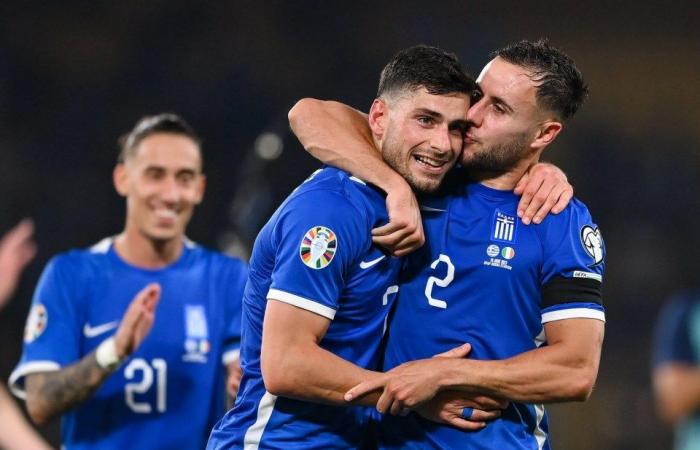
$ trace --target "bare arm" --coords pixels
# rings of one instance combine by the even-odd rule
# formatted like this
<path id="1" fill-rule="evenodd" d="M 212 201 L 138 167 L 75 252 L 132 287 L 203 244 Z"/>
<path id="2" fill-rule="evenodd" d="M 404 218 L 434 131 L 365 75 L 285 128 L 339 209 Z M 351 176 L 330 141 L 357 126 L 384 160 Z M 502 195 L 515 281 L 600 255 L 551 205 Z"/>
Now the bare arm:
<path id="1" fill-rule="evenodd" d="M 4 388 L 0 387 L 0 447 L 9 450 L 48 450 L 51 448 L 31 426 L 27 422 L 17 406 Z"/>
<path id="2" fill-rule="evenodd" d="M 386 202 L 390 223 L 373 230 L 373 239 L 375 243 L 386 248 L 395 256 L 403 256 L 422 246 L 425 241 L 418 203 L 414 194 L 407 182 L 384 162 L 379 151 L 374 144 L 368 123 L 367 115 L 339 102 L 315 100 L 307 98 L 299 101 L 290 111 L 288 116 L 292 130 L 308 152 L 323 163 L 338 167 L 384 190 L 387 194 Z"/>
<path id="3" fill-rule="evenodd" d="M 378 378 L 361 384 L 347 393 L 346 400 L 380 388 L 383 392 L 377 404 L 379 412 L 390 410 L 394 414 L 405 408 L 412 408 L 434 397 L 438 391 L 446 389 L 473 391 L 521 402 L 540 403 L 568 401 L 584 401 L 590 396 L 597 375 L 604 332 L 604 322 L 592 319 L 568 319 L 545 324 L 548 345 L 518 355 L 504 360 L 482 361 L 477 360 L 436 358 L 406 363 Z"/>
<path id="4" fill-rule="evenodd" d="M 263 337 L 261 353 L 261 366 L 263 378 L 267 391 L 273 394 L 320 403 L 341 405 L 346 403 L 343 399 L 344 393 L 351 387 L 378 374 L 355 365 L 320 347 L 319 343 L 325 334 L 330 323 L 329 319 L 308 311 L 270 298 L 267 303 L 263 327 Z M 373 404 L 375 398 L 364 400 L 368 404 Z"/>
<path id="5" fill-rule="evenodd" d="M 41 425 L 53 417 L 79 405 L 92 396 L 105 380 L 117 367 L 101 367 L 96 358 L 97 351 L 93 351 L 74 364 L 53 372 L 40 372 L 28 374 L 25 381 L 27 409 L 32 420 Z M 135 296 L 128 308 L 114 337 L 114 351 L 121 362 L 135 351 L 150 331 L 155 315 L 155 308 L 160 297 L 160 286 L 154 283 L 148 285 Z"/>
<path id="6" fill-rule="evenodd" d="M 655 368 L 653 375 L 653 384 L 657 410 L 660 416 L 668 423 L 675 424 L 686 417 L 692 414 L 700 408 L 700 368 L 681 363 L 667 363 Z"/>
<path id="7" fill-rule="evenodd" d="M 111 373 L 98 365 L 93 351 L 74 364 L 55 372 L 40 372 L 27 375 L 25 383 L 27 395 L 27 409 L 32 420 L 38 424 L 43 424 L 55 416 L 60 414 L 79 405 L 92 396 Z"/>
<path id="8" fill-rule="evenodd" d="M 0 238 L 0 309 L 2 309 L 9 300 L 16 287 L 24 268 L 33 258 L 36 252 L 36 248 L 32 238 L 34 227 L 31 220 L 25 219 Z"/>

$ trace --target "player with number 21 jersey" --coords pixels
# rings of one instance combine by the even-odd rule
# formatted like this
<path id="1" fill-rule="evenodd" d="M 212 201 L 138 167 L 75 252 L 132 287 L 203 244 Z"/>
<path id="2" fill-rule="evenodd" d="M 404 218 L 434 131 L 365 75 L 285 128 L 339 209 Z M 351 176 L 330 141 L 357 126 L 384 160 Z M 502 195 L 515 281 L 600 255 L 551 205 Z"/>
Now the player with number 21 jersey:
<path id="1" fill-rule="evenodd" d="M 37 287 L 25 333 L 24 353 L 10 380 L 14 392 L 23 396 L 24 375 L 61 369 L 70 365 L 92 351 L 118 328 L 122 315 L 136 293 L 149 283 L 156 282 L 161 285 L 161 297 L 153 328 L 142 344 L 100 387 L 95 394 L 78 407 L 65 413 L 62 420 L 62 437 L 65 450 L 91 449 L 118 450 L 133 448 L 182 449 L 201 449 L 212 426 L 225 411 L 225 371 L 222 359 L 237 357 L 240 337 L 240 303 L 247 274 L 244 262 L 205 249 L 187 240 L 179 260 L 162 269 L 143 269 L 128 264 L 115 252 L 112 239 L 106 239 L 87 250 L 76 250 L 57 256 L 47 266 Z"/>

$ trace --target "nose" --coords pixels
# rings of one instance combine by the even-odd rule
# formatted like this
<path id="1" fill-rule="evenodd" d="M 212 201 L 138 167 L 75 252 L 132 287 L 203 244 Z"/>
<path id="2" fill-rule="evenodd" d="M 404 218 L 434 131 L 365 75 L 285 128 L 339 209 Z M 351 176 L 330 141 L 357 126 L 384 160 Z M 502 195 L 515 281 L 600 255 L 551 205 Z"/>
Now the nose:
<path id="1" fill-rule="evenodd" d="M 180 200 L 181 194 L 177 181 L 174 177 L 166 177 L 163 181 L 160 192 L 161 199 L 165 202 L 170 203 L 176 203 Z"/>
<path id="2" fill-rule="evenodd" d="M 438 151 L 442 154 L 450 152 L 452 148 L 452 145 L 450 137 L 450 132 L 449 128 L 446 123 L 444 126 L 436 127 L 433 134 L 431 138 L 431 146 L 433 149 Z"/>
<path id="3" fill-rule="evenodd" d="M 483 99 L 473 104 L 467 111 L 467 120 L 469 124 L 478 127 L 480 126 L 483 119 L 484 105 Z"/>

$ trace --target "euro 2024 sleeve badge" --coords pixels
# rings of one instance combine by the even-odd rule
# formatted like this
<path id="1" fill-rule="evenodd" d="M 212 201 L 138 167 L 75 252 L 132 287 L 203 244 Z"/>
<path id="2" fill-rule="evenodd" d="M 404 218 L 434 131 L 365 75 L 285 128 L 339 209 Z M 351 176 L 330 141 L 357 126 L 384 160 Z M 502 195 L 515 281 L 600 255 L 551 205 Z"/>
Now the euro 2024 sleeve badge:
<path id="1" fill-rule="evenodd" d="M 308 267 L 316 270 L 325 268 L 331 263 L 336 253 L 338 242 L 336 235 L 331 229 L 324 226 L 313 226 L 304 236 L 300 245 L 300 257 L 303 263 Z"/>

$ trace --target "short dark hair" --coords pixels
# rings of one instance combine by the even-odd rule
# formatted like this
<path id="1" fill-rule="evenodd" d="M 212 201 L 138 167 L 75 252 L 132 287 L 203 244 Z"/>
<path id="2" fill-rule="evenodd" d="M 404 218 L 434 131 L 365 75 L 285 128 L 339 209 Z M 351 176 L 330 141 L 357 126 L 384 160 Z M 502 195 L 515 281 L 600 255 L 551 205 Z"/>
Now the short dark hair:
<path id="1" fill-rule="evenodd" d="M 197 144 L 201 152 L 201 140 L 192 127 L 183 119 L 177 115 L 172 113 L 163 113 L 156 115 L 143 117 L 139 120 L 131 131 L 121 136 L 118 141 L 120 151 L 118 157 L 117 162 L 120 164 L 124 163 L 127 158 L 133 155 L 140 142 L 149 136 L 158 133 L 167 133 L 181 135 L 188 137 Z"/>
<path id="2" fill-rule="evenodd" d="M 382 70 L 378 88 L 377 97 L 391 95 L 400 91 L 414 91 L 420 88 L 425 88 L 430 94 L 437 95 L 456 93 L 465 93 L 470 97 L 477 87 L 473 78 L 467 74 L 455 54 L 447 52 L 436 47 L 422 45 L 418 45 L 403 50 L 396 54 Z"/>
<path id="3" fill-rule="evenodd" d="M 547 39 L 541 39 L 534 41 L 523 40 L 491 53 L 492 58 L 499 57 L 512 64 L 520 66 L 532 72 L 532 79 L 537 85 L 536 99 L 540 105 L 546 107 L 559 116 L 559 119 L 566 120 L 572 117 L 583 103 L 588 95 L 588 89 L 579 70 L 572 59 L 562 51 L 550 45 Z"/>

